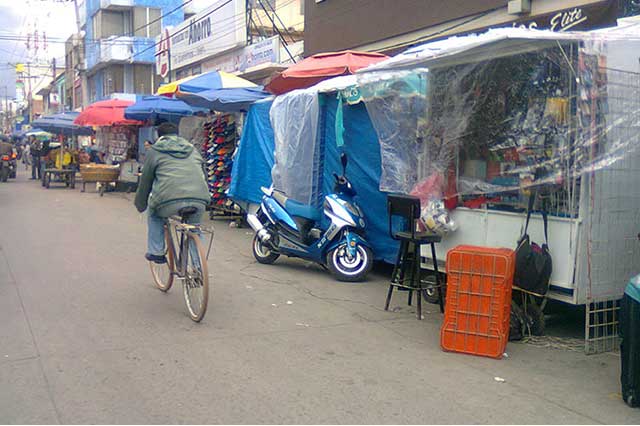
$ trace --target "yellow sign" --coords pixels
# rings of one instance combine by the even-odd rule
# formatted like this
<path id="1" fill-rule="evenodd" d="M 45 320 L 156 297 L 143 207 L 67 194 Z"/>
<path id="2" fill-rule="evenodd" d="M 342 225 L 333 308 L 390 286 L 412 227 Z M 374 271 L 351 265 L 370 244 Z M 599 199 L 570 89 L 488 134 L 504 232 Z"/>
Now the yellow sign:
<path id="1" fill-rule="evenodd" d="M 15 69 L 16 73 L 21 73 L 25 72 L 25 65 L 21 63 L 17 63 L 19 64 L 16 64 Z"/>

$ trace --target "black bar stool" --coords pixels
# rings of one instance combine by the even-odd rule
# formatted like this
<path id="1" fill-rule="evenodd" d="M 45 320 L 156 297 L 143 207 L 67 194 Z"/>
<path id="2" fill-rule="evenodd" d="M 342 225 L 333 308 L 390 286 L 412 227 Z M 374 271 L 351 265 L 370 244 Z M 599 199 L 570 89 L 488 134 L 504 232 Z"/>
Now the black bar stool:
<path id="1" fill-rule="evenodd" d="M 387 202 L 389 221 L 389 232 L 392 239 L 401 241 L 384 309 L 388 310 L 394 288 L 408 290 L 408 305 L 412 304 L 413 291 L 417 291 L 417 318 L 422 320 L 422 292 L 425 288 L 420 276 L 421 266 L 420 246 L 426 244 L 430 245 L 439 304 L 441 312 L 444 312 L 443 298 L 435 248 L 435 244 L 441 241 L 441 236 L 428 232 L 417 232 L 416 227 L 420 214 L 420 200 L 416 197 L 401 195 L 388 195 Z M 395 217 L 397 226 L 393 226 Z"/>

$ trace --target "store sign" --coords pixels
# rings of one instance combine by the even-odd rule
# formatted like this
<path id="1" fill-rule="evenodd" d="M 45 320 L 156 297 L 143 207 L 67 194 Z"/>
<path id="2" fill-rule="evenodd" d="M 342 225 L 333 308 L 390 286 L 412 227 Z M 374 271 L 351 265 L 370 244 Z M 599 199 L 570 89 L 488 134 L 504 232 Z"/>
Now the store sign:
<path id="1" fill-rule="evenodd" d="M 240 72 L 252 68 L 267 63 L 279 63 L 280 43 L 280 38 L 276 36 L 255 44 L 248 46 L 243 49 L 241 68 Z"/>
<path id="2" fill-rule="evenodd" d="M 205 62 L 202 67 L 203 72 L 217 70 L 232 73 L 243 72 L 257 66 L 269 63 L 279 63 L 280 55 L 280 38 L 275 36 L 255 44 L 247 46 L 234 52 L 217 57 Z"/>
<path id="3" fill-rule="evenodd" d="M 170 42 L 169 53 L 172 68 L 176 70 L 180 68 L 214 55 L 227 51 L 246 44 L 246 16 L 244 0 L 232 0 L 221 5 L 217 3 L 210 6 L 198 14 L 169 31 Z M 160 53 L 160 47 L 158 43 L 156 54 Z"/>
<path id="4" fill-rule="evenodd" d="M 156 73 L 163 78 L 167 77 L 170 67 L 169 59 L 170 45 L 170 37 L 168 29 L 165 29 L 159 37 L 159 41 L 157 42 L 156 65 Z"/>
<path id="5" fill-rule="evenodd" d="M 537 17 L 533 19 L 519 21 L 512 24 L 515 27 L 534 29 L 547 29 L 559 32 L 569 31 L 588 30 L 612 26 L 616 26 L 617 14 L 617 6 L 616 2 L 606 2 L 588 6 L 578 7 L 557 11 L 550 14 Z"/>

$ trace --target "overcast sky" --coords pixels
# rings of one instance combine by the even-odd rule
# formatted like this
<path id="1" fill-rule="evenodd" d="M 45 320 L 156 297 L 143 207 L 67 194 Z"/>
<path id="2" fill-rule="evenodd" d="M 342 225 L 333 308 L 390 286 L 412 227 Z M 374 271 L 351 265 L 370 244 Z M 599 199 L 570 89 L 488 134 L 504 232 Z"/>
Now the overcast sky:
<path id="1" fill-rule="evenodd" d="M 15 73 L 12 64 L 21 62 L 42 63 L 50 63 L 51 58 L 59 58 L 58 68 L 64 67 L 64 41 L 75 31 L 76 25 L 74 8 L 72 2 L 62 2 L 54 0 L 0 0 L 0 97 L 4 98 L 5 94 L 4 86 L 7 86 L 10 98 L 15 96 Z M 31 49 L 27 50 L 26 40 L 7 40 L 7 38 L 24 38 L 29 34 L 33 35 L 37 28 L 39 35 L 39 43 L 37 53 L 32 42 Z M 192 0 L 196 11 L 201 10 L 217 0 Z M 43 75 L 44 71 L 51 74 L 51 70 L 43 68 L 37 70 L 33 69 L 32 74 Z M 42 36 L 43 32 L 49 40 L 46 51 L 42 45 Z"/>

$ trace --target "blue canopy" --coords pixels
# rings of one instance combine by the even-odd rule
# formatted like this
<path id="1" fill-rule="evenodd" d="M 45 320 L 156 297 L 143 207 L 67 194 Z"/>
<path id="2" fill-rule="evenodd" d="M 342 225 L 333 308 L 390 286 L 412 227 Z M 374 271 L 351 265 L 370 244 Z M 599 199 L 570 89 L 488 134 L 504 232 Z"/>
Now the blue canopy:
<path id="1" fill-rule="evenodd" d="M 273 101 L 267 100 L 254 104 L 250 107 L 244 123 L 240 144 L 234 158 L 234 166 L 232 170 L 231 183 L 229 189 L 229 196 L 235 200 L 253 203 L 260 203 L 263 195 L 261 187 L 270 187 L 272 183 L 271 172 L 274 162 L 274 152 L 275 148 L 274 133 L 268 116 Z"/>
<path id="2" fill-rule="evenodd" d="M 250 105 L 257 101 L 272 95 L 262 90 L 262 87 L 248 87 L 246 88 L 234 88 L 212 89 L 205 90 L 197 93 L 178 93 L 177 96 L 191 106 L 200 107 L 223 112 L 234 112 L 247 111 Z"/>
<path id="3" fill-rule="evenodd" d="M 184 116 L 190 116 L 198 112 L 209 112 L 204 108 L 193 107 L 178 99 L 161 96 L 145 96 L 134 104 L 125 109 L 125 118 L 133 120 L 145 121 L 149 120 L 154 121 L 160 120 L 177 121 Z"/>
<path id="4" fill-rule="evenodd" d="M 78 112 L 64 112 L 40 117 L 32 122 L 33 126 L 48 132 L 50 133 L 68 136 L 77 135 L 89 135 L 93 134 L 93 130 L 89 127 L 78 126 L 73 123 L 79 114 Z"/>

